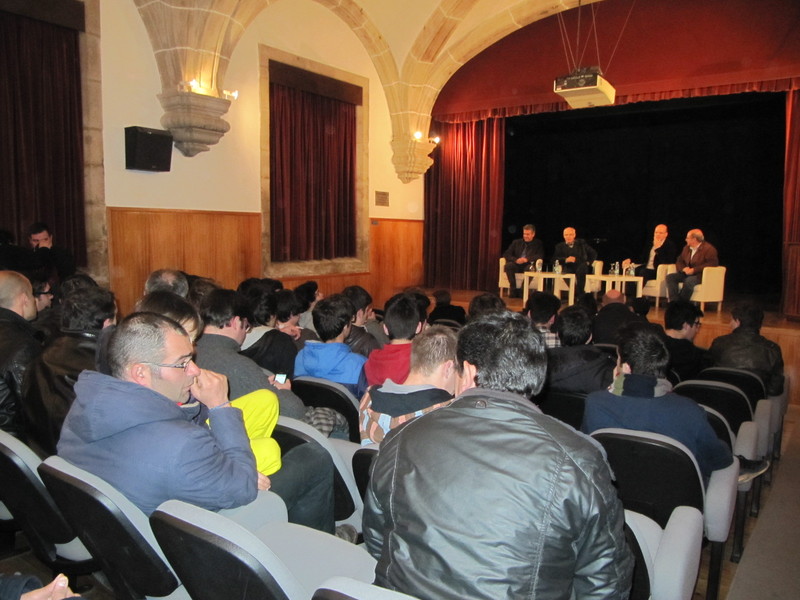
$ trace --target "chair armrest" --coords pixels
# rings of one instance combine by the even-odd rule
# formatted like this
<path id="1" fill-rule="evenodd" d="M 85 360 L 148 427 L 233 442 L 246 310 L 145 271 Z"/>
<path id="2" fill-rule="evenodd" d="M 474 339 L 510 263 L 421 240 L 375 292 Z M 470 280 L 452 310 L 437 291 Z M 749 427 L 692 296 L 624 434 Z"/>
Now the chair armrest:
<path id="1" fill-rule="evenodd" d="M 758 400 L 754 416 L 754 420 L 758 428 L 758 438 L 759 440 L 757 449 L 759 457 L 767 456 L 771 449 L 772 433 L 774 433 L 771 426 L 772 422 L 771 415 L 774 409 L 772 400 L 767 399 Z"/>
<path id="2" fill-rule="evenodd" d="M 734 457 L 732 464 L 727 467 L 712 472 L 709 481 L 706 491 L 704 513 L 704 517 L 706 536 L 711 542 L 722 542 L 727 539 L 735 507 L 738 483 L 739 465 L 738 459 Z"/>
<path id="3" fill-rule="evenodd" d="M 681 600 L 691 600 L 699 568 L 703 533 L 703 516 L 695 507 L 679 506 L 673 512 L 663 533 L 654 562 L 654 579 L 651 591 L 652 600 L 668 599 Z"/>

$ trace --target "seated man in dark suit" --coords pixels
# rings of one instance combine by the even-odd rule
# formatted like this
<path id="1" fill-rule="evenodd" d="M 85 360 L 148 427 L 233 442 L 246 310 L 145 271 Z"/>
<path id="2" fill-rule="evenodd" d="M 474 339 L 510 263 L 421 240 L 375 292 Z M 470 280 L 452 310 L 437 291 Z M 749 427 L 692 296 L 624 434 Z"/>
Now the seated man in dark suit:
<path id="1" fill-rule="evenodd" d="M 668 237 L 668 230 L 665 224 L 660 224 L 655 227 L 652 243 L 647 245 L 639 259 L 639 263 L 635 265 L 635 274 L 644 278 L 645 283 L 650 280 L 655 279 L 658 266 L 662 264 L 674 264 L 677 256 L 677 249 L 672 241 Z M 629 259 L 625 259 L 622 263 L 623 269 L 627 269 L 633 262 Z"/>
<path id="2" fill-rule="evenodd" d="M 566 227 L 563 232 L 564 242 L 557 243 L 553 257 L 553 261 L 559 261 L 565 273 L 572 273 L 576 274 L 576 290 L 578 294 L 583 293 L 585 285 L 585 276 L 592 269 L 592 265 L 597 257 L 597 253 L 584 239 L 576 239 L 576 233 L 575 229 L 571 227 Z"/>
<path id="3" fill-rule="evenodd" d="M 535 239 L 536 229 L 533 224 L 526 224 L 523 228 L 523 237 L 513 241 L 503 255 L 506 260 L 504 269 L 509 281 L 509 295 L 513 298 L 522 298 L 522 291 L 516 288 L 516 275 L 534 266 L 538 260 L 544 260 L 544 248 L 541 240 Z"/>

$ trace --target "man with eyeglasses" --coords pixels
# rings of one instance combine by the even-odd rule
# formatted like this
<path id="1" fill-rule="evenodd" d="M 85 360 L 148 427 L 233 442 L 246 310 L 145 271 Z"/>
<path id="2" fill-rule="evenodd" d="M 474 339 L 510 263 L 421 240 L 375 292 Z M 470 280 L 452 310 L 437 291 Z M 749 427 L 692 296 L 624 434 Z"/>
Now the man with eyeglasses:
<path id="1" fill-rule="evenodd" d="M 110 483 L 148 515 L 167 499 L 182 500 L 210 510 L 236 509 L 225 513 L 251 531 L 264 523 L 259 508 L 259 490 L 273 489 L 278 495 L 278 476 L 287 466 L 289 452 L 280 471 L 269 478 L 257 472 L 256 463 L 244 425 L 241 410 L 230 405 L 227 377 L 201 368 L 193 360 L 194 348 L 188 334 L 178 323 L 155 313 L 133 313 L 119 324 L 109 341 L 108 356 L 111 376 L 90 370 L 82 372 L 75 386 L 76 397 L 64 422 L 58 446 L 58 455 Z M 332 467 L 329 466 L 320 504 L 325 508 L 317 523 L 304 523 L 333 533 Z M 287 509 L 303 500 L 299 497 L 286 496 Z M 305 481 L 309 482 L 314 478 L 307 474 Z"/>
<path id="2" fill-rule="evenodd" d="M 668 371 L 673 371 L 682 381 L 693 378 L 706 367 L 712 366 L 711 356 L 708 350 L 695 346 L 694 340 L 701 326 L 701 318 L 705 315 L 695 304 L 684 300 L 677 300 L 669 303 L 665 311 L 664 323 L 666 337 L 664 341 L 670 355 Z"/>

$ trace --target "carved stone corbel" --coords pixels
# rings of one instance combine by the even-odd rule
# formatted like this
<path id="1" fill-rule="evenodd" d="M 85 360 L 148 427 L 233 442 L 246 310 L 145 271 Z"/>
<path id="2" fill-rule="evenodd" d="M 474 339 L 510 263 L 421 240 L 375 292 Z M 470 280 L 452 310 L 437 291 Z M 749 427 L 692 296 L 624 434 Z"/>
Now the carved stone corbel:
<path id="1" fill-rule="evenodd" d="M 199 94 L 189 91 L 177 91 L 163 92 L 158 96 L 165 114 L 161 117 L 161 125 L 172 133 L 175 146 L 184 156 L 192 157 L 201 152 L 209 150 L 211 146 L 217 143 L 230 128 L 229 124 L 220 117 L 228 112 L 231 103 L 228 99 Z"/>

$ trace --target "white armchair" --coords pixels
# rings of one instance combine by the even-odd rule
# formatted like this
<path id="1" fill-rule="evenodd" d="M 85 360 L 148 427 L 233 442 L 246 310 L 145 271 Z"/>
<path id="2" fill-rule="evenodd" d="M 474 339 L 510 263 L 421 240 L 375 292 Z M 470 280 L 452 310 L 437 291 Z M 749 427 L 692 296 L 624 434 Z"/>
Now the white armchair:
<path id="1" fill-rule="evenodd" d="M 656 271 L 656 279 L 648 281 L 643 287 L 642 295 L 648 297 L 655 297 L 655 301 L 656 309 L 658 309 L 661 297 L 667 298 L 666 283 L 666 278 L 668 274 L 676 272 L 676 268 L 675 264 L 660 264 Z"/>
<path id="2" fill-rule="evenodd" d="M 504 288 L 508 294 L 510 287 L 510 283 L 504 269 L 507 260 L 503 257 L 500 257 L 499 262 L 499 277 L 498 284 L 500 297 L 502 297 Z M 516 285 L 517 289 L 522 289 L 524 282 L 524 275 L 519 272 L 516 276 Z"/>
<path id="3" fill-rule="evenodd" d="M 722 302 L 724 298 L 724 287 L 726 271 L 726 267 L 722 266 L 716 267 L 706 267 L 702 272 L 702 282 L 695 286 L 690 300 L 693 302 L 699 302 L 701 310 L 705 311 L 705 302 L 717 302 L 717 314 L 721 313 Z"/>

